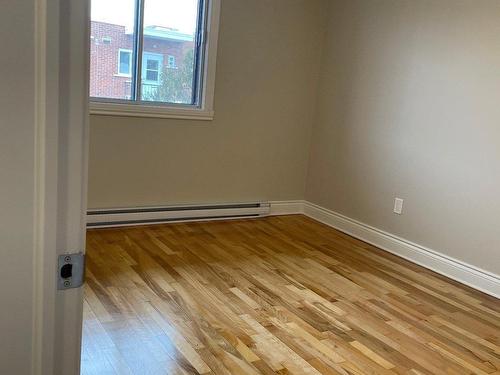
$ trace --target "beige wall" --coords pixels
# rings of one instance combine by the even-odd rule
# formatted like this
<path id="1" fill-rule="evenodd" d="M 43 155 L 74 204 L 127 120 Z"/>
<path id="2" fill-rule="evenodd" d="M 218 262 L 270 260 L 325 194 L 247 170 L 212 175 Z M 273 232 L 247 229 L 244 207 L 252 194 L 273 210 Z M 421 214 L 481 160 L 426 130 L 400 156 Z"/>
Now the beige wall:
<path id="1" fill-rule="evenodd" d="M 0 92 L 0 300 L 0 374 L 30 374 L 31 368 L 33 268 L 33 247 L 34 235 L 33 231 L 34 193 L 34 48 L 33 37 L 34 1 L 6 1 L 0 5 L 0 33 L 3 37 L 2 46 L 3 52 L 0 56 L 0 70 L 2 74 L 2 82 Z"/>
<path id="2" fill-rule="evenodd" d="M 500 272 L 500 2 L 496 0 L 332 0 L 321 80 L 317 117 L 314 126 L 306 199 L 348 216 L 492 272 Z M 394 197 L 405 198 L 404 215 L 399 216 L 392 213 Z"/>
<path id="3" fill-rule="evenodd" d="M 157 205 L 177 203 L 200 203 L 300 199 L 304 197 L 311 124 L 313 116 L 321 50 L 326 22 L 327 0 L 225 0 L 222 4 L 215 100 L 216 114 L 213 122 L 92 116 L 90 134 L 89 203 L 90 208 Z"/>
<path id="4" fill-rule="evenodd" d="M 306 199 L 386 231 L 496 273 L 500 273 L 499 239 L 500 193 L 500 93 L 500 21 L 500 3 L 495 0 L 301 0 L 227 0 L 222 7 L 216 94 L 216 120 L 209 122 L 91 116 L 89 204 L 91 208 L 236 201 Z M 392 213 L 394 197 L 405 198 L 404 214 L 399 216 Z M 311 125 L 313 129 L 312 144 L 309 148 Z M 325 29 L 329 33 L 323 46 Z M 321 70 L 317 63 L 323 55 Z"/>

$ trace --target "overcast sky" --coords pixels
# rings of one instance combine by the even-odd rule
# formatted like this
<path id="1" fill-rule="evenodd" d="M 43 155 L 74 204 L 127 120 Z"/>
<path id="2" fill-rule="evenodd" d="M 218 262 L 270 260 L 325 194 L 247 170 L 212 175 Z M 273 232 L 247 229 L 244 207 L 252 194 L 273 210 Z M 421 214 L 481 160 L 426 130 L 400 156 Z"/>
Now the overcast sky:
<path id="1" fill-rule="evenodd" d="M 194 33 L 196 26 L 196 17 L 198 0 L 145 0 L 145 17 L 144 22 L 145 26 L 154 25 L 173 28 L 190 34 Z M 135 0 L 91 0 L 92 20 L 106 22 L 116 24 L 123 25 L 130 29 L 133 28 Z"/>

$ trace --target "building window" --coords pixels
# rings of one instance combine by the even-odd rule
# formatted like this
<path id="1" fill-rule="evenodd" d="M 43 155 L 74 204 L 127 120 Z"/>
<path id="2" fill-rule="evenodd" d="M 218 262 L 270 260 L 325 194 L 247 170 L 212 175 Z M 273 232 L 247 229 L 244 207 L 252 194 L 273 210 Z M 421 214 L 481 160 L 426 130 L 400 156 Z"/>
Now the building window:
<path id="1" fill-rule="evenodd" d="M 159 54 L 144 53 L 144 59 L 142 79 L 144 84 L 161 84 L 160 80 L 160 76 L 162 73 L 162 64 L 163 56 Z"/>
<path id="2" fill-rule="evenodd" d="M 132 51 L 130 50 L 126 50 L 121 49 L 119 50 L 118 63 L 118 74 L 120 75 L 127 76 L 131 76 L 132 70 Z"/>
<path id="3" fill-rule="evenodd" d="M 190 111 L 187 117 L 211 117 L 214 90 L 215 60 L 220 0 L 91 0 L 91 44 L 90 85 L 91 113 L 110 114 L 117 112 L 148 116 L 148 110 L 157 118 L 162 111 L 168 115 L 174 113 L 175 117 L 182 117 L 174 111 L 185 114 Z M 112 35 L 109 43 L 98 43 L 104 36 Z M 124 81 L 123 76 L 131 77 Z"/>
<path id="4" fill-rule="evenodd" d="M 175 56 L 169 55 L 168 55 L 168 67 L 174 69 L 172 68 L 176 68 L 176 61 Z"/>

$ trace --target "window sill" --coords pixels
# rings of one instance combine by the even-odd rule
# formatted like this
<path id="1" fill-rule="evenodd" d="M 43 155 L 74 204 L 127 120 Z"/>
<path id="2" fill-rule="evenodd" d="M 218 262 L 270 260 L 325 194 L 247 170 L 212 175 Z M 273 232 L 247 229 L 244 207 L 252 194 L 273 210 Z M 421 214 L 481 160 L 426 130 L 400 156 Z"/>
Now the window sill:
<path id="1" fill-rule="evenodd" d="M 151 118 L 178 119 L 212 121 L 214 117 L 214 111 L 197 108 L 164 107 L 144 105 L 113 103 L 90 102 L 90 114 L 94 115 L 117 116 L 124 117 Z"/>

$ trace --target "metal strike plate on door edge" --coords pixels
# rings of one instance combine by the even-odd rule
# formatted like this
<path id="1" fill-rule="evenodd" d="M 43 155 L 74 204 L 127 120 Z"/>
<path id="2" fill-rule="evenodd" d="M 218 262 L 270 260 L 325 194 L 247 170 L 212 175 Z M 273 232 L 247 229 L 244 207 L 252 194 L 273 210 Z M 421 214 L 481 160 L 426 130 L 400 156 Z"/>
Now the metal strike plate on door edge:
<path id="1" fill-rule="evenodd" d="M 81 253 L 69 254 L 65 254 L 59 255 L 58 260 L 58 290 L 62 290 L 81 287 L 83 284 L 84 279 L 85 261 L 85 254 Z"/>

